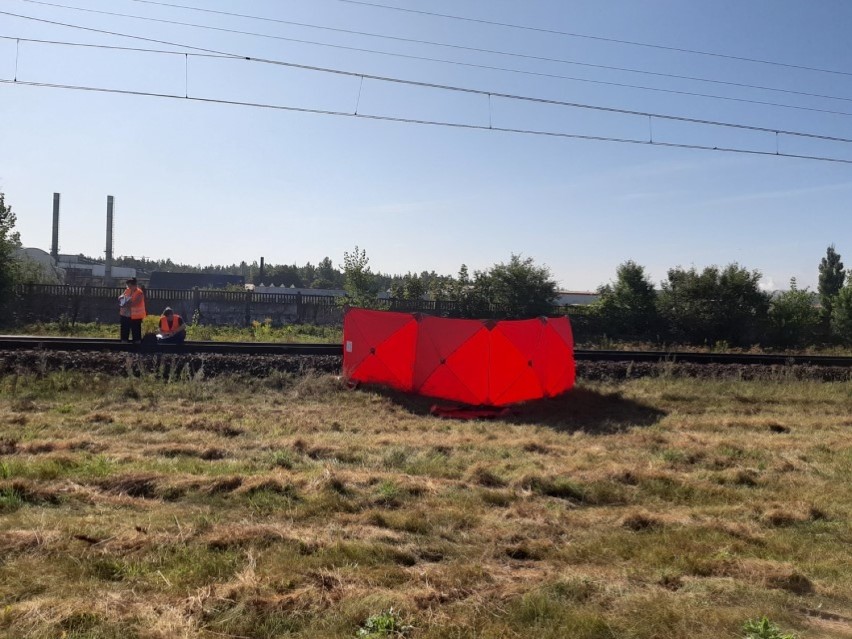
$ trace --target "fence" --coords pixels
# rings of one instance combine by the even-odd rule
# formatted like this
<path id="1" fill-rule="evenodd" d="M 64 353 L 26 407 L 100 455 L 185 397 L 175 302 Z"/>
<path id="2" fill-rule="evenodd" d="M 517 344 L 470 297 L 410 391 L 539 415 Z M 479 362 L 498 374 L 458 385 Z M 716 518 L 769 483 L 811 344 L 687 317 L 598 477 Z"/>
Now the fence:
<path id="1" fill-rule="evenodd" d="M 342 310 L 335 297 L 319 295 L 254 293 L 250 291 L 237 291 L 202 289 L 183 290 L 175 289 L 145 289 L 146 307 L 149 314 L 160 314 L 167 306 L 188 320 L 197 317 L 202 323 L 212 325 L 249 325 L 253 320 L 262 321 L 270 318 L 275 325 L 295 323 L 336 324 L 342 322 Z M 12 318 L 19 323 L 56 321 L 113 323 L 118 321 L 118 298 L 124 291 L 123 287 L 71 286 L 54 285 L 19 285 L 16 289 L 16 300 Z"/>
<path id="2" fill-rule="evenodd" d="M 343 298 L 327 295 L 287 294 L 205 289 L 145 289 L 146 305 L 149 314 L 160 314 L 167 305 L 188 320 L 197 316 L 202 323 L 212 325 L 250 325 L 252 321 L 272 320 L 273 324 L 307 323 L 329 325 L 342 324 Z M 56 321 L 113 323 L 118 321 L 118 299 L 125 287 L 108 287 L 28 284 L 17 286 L 13 320 L 23 323 Z M 449 317 L 464 315 L 465 307 L 456 301 L 384 299 L 378 301 L 379 307 L 385 310 L 422 313 Z M 585 334 L 590 312 L 584 307 L 571 306 L 567 307 L 553 307 L 551 315 L 569 315 L 573 323 Z M 491 304 L 488 308 L 477 309 L 479 315 L 486 317 L 499 317 L 504 310 Z"/>
<path id="3" fill-rule="evenodd" d="M 247 301 L 263 303 L 277 303 L 281 304 L 308 303 L 335 306 L 337 297 L 325 295 L 282 294 L 274 293 L 257 293 L 250 291 L 242 291 L 203 289 L 159 289 L 145 288 L 146 301 L 182 300 L 186 301 L 240 303 Z M 124 291 L 126 287 L 111 287 L 29 284 L 16 286 L 16 296 L 45 296 L 72 297 L 116 300 Z"/>

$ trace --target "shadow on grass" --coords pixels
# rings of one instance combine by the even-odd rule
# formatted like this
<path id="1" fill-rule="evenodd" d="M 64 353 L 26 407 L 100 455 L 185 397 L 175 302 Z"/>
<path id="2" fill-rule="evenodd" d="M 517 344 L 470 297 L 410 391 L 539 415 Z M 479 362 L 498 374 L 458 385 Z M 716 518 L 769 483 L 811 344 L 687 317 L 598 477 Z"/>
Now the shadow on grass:
<path id="1" fill-rule="evenodd" d="M 633 427 L 646 427 L 654 424 L 666 415 L 663 410 L 623 397 L 618 393 L 602 393 L 582 388 L 576 388 L 557 397 L 532 401 L 508 407 L 507 413 L 493 418 L 506 423 L 534 425 L 548 427 L 561 432 L 585 432 L 593 434 L 611 434 L 621 432 Z M 419 415 L 429 415 L 433 406 L 459 406 L 453 402 L 404 393 L 387 388 L 371 386 L 370 390 L 383 396 L 412 414 Z"/>

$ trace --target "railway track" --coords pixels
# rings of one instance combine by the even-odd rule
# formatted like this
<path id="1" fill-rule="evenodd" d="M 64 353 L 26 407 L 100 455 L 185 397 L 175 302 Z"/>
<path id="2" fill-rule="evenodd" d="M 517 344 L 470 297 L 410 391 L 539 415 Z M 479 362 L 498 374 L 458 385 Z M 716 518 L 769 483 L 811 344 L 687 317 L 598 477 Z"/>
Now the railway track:
<path id="1" fill-rule="evenodd" d="M 136 345 L 123 343 L 113 339 L 24 336 L 0 336 L 0 351 L 22 350 L 70 351 L 182 354 L 312 355 L 342 356 L 342 346 L 337 344 L 264 343 L 192 341 L 180 346 L 162 345 Z M 852 357 L 804 355 L 790 355 L 688 352 L 592 350 L 575 350 L 575 359 L 579 361 L 673 363 L 744 365 L 794 365 L 852 367 Z"/>
<path id="2" fill-rule="evenodd" d="M 222 354 L 267 355 L 283 354 L 292 355 L 319 355 L 342 356 L 342 346 L 338 344 L 269 343 L 193 341 L 181 345 L 135 344 L 123 343 L 115 339 L 24 336 L 0 336 L 0 351 L 22 350 L 70 351 L 181 354 Z"/>

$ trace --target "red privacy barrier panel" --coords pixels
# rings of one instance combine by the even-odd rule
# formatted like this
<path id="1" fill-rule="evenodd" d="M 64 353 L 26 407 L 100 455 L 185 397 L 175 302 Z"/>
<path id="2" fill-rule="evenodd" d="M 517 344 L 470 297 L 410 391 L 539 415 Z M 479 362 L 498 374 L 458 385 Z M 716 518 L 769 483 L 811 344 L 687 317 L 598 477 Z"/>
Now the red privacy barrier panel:
<path id="1" fill-rule="evenodd" d="M 507 321 L 445 319 L 416 314 L 350 309 L 344 318 L 344 375 L 350 379 L 367 383 L 385 384 L 399 390 L 476 405 L 501 406 L 527 400 L 553 396 L 570 389 L 575 379 L 572 332 L 568 318 Z"/>

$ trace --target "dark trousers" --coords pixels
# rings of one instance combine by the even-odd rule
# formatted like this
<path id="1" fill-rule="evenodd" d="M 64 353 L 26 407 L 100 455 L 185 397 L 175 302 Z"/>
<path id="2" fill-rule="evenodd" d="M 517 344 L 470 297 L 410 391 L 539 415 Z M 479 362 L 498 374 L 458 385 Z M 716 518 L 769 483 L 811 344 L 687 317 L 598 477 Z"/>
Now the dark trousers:
<path id="1" fill-rule="evenodd" d="M 131 333 L 133 342 L 140 343 L 142 338 L 142 320 L 138 319 L 134 320 L 125 316 L 120 316 L 120 337 L 121 341 L 129 341 Z"/>
<path id="2" fill-rule="evenodd" d="M 186 336 L 186 332 L 184 330 L 169 337 L 162 337 L 158 339 L 158 343 L 163 344 L 183 344 L 185 340 Z"/>

